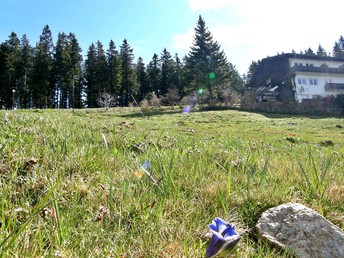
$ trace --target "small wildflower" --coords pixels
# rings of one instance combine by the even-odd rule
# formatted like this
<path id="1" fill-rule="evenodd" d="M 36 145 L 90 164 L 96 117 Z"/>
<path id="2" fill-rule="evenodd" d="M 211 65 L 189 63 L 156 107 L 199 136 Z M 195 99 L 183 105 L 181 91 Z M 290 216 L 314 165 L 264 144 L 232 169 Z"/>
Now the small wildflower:
<path id="1" fill-rule="evenodd" d="M 231 225 L 224 221 L 220 218 L 215 218 L 209 226 L 212 235 L 210 239 L 206 253 L 206 258 L 217 257 L 225 257 L 230 251 L 234 249 L 234 248 L 241 238 L 239 234 L 235 230 L 235 226 Z"/>

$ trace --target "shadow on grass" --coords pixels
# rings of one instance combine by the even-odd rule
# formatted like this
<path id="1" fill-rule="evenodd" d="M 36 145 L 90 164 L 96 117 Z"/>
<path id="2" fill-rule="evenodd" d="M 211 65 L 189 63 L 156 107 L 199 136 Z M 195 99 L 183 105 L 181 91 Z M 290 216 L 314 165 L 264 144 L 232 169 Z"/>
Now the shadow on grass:
<path id="1" fill-rule="evenodd" d="M 331 118 L 344 118 L 344 115 L 334 114 L 312 114 L 288 113 L 278 113 L 266 112 L 250 110 L 245 110 L 237 108 L 230 107 L 224 108 L 208 108 L 202 109 L 194 109 L 189 113 L 196 113 L 214 111 L 219 111 L 217 112 L 233 110 L 240 112 L 247 113 L 258 114 L 266 117 L 272 119 L 279 119 L 295 117 L 300 118 L 320 119 Z M 149 117 L 165 115 L 178 114 L 178 113 L 182 114 L 182 110 L 177 109 L 175 110 L 157 110 L 146 112 L 135 111 L 135 112 L 128 114 L 129 113 L 122 114 L 118 114 L 118 116 L 123 117 L 130 118 L 145 117 Z"/>
<path id="2" fill-rule="evenodd" d="M 155 111 L 144 112 L 136 111 L 132 113 L 119 114 L 116 116 L 127 118 L 131 118 L 146 117 L 159 116 L 164 115 L 179 114 L 177 113 L 182 114 L 182 111 L 180 110 L 153 110 Z"/>

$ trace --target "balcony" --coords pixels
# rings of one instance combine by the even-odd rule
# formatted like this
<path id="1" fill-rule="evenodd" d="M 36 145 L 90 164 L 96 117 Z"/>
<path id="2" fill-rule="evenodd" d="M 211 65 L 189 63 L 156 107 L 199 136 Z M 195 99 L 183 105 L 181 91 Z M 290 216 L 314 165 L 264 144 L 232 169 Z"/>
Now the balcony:
<path id="1" fill-rule="evenodd" d="M 331 92 L 344 93 L 344 83 L 327 83 L 325 86 L 325 91 L 327 92 Z"/>
<path id="2" fill-rule="evenodd" d="M 342 66 L 338 68 L 320 67 L 302 66 L 296 65 L 298 66 L 293 66 L 291 69 L 292 72 L 301 72 L 318 73 L 326 73 L 339 74 L 343 74 L 344 76 L 344 69 Z"/>

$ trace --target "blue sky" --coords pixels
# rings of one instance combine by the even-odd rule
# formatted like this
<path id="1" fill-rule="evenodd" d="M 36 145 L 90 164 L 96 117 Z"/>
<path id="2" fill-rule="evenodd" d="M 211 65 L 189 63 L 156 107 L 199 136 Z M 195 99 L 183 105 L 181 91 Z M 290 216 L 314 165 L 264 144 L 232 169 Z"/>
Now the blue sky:
<path id="1" fill-rule="evenodd" d="M 114 40 L 118 50 L 125 37 L 134 51 L 135 59 L 141 56 L 147 65 L 155 52 L 160 55 L 165 47 L 173 56 L 176 52 L 181 57 L 188 53 L 191 46 L 195 28 L 199 14 L 204 18 L 207 26 L 226 54 L 229 61 L 235 65 L 241 74 L 246 73 L 251 62 L 283 52 L 289 52 L 293 49 L 297 51 L 304 50 L 310 47 L 315 51 L 320 43 L 327 52 L 331 52 L 335 41 L 344 33 L 342 18 L 342 12 L 344 5 L 343 0 L 329 0 L 320 3 L 312 0 L 291 0 L 287 1 L 271 0 L 122 0 L 35 0 L 28 1 L 22 0 L 0 0 L 1 11 L 0 16 L 0 42 L 6 40 L 12 31 L 16 32 L 19 38 L 25 33 L 34 47 L 38 40 L 44 26 L 49 24 L 55 44 L 59 32 L 74 32 L 85 55 L 91 43 L 100 40 L 106 50 L 110 39 Z"/>

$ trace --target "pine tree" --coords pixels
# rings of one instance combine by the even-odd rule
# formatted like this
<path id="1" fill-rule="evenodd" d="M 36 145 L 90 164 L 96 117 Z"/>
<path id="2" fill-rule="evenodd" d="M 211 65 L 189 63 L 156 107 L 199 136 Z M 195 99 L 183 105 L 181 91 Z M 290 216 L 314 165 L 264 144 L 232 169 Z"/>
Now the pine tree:
<path id="1" fill-rule="evenodd" d="M 158 55 L 156 54 L 154 54 L 152 58 L 152 59 L 148 65 L 147 69 L 148 77 L 149 88 L 154 94 L 159 95 L 160 91 L 160 83 L 161 73 Z"/>
<path id="2" fill-rule="evenodd" d="M 0 44 L 0 50 L 0 108 L 11 108 L 13 104 L 12 96 L 12 92 L 13 88 L 11 90 L 11 75 L 9 67 L 9 58 L 10 52 L 9 45 L 5 42 Z"/>
<path id="3" fill-rule="evenodd" d="M 25 34 L 24 34 L 21 39 L 20 48 L 20 59 L 19 76 L 20 80 L 19 81 L 18 95 L 18 99 L 21 108 L 28 108 L 30 105 L 30 99 L 31 94 L 29 90 L 30 76 L 30 72 L 32 68 L 33 62 L 33 50 L 28 39 L 27 38 Z"/>
<path id="4" fill-rule="evenodd" d="M 83 86 L 81 82 L 82 81 L 81 76 L 81 71 L 82 67 L 81 67 L 83 59 L 82 54 L 81 55 L 82 50 L 74 33 L 69 33 L 68 38 L 70 46 L 70 75 L 69 80 L 70 78 L 69 84 L 71 87 L 71 92 L 72 96 L 70 96 L 69 101 L 69 107 L 75 108 L 81 108 L 83 105 L 82 94 L 83 90 Z"/>
<path id="5" fill-rule="evenodd" d="M 323 57 L 327 56 L 327 54 L 324 48 L 319 44 L 316 55 L 319 56 Z"/>
<path id="6" fill-rule="evenodd" d="M 38 43 L 35 49 L 34 63 L 32 73 L 32 81 L 30 87 L 32 94 L 32 107 L 41 108 L 54 107 L 55 99 L 55 88 L 53 75 L 52 71 L 53 67 L 53 49 L 52 34 L 48 25 L 46 25 L 43 30 Z"/>
<path id="7" fill-rule="evenodd" d="M 138 101 L 140 101 L 144 99 L 149 92 L 151 92 L 147 79 L 147 74 L 146 67 L 141 57 L 139 57 L 137 61 L 136 68 L 137 83 L 139 87 Z"/>
<path id="8" fill-rule="evenodd" d="M 56 108 L 68 108 L 68 99 L 70 98 L 69 93 L 69 83 L 70 81 L 69 77 L 71 62 L 70 47 L 67 36 L 64 32 L 58 34 L 57 43 L 56 43 L 54 59 L 55 67 L 54 65 L 55 85 L 56 85 L 55 90 L 55 104 L 54 104 Z"/>
<path id="9" fill-rule="evenodd" d="M 7 58 L 5 61 L 6 66 L 5 69 L 5 75 L 8 80 L 7 84 L 5 80 L 5 99 L 7 99 L 7 105 L 6 103 L 7 108 L 12 107 L 17 107 L 19 85 L 20 75 L 19 77 L 20 55 L 20 41 L 15 32 L 12 32 L 9 38 L 6 42 L 8 49 Z"/>
<path id="10" fill-rule="evenodd" d="M 138 92 L 138 86 L 137 84 L 135 71 L 133 61 L 134 57 L 133 50 L 128 43 L 126 39 L 124 39 L 122 44 L 120 48 L 121 66 L 122 76 L 122 80 L 121 78 L 122 83 L 120 91 L 120 105 L 128 106 L 130 101 L 131 102 L 133 97 L 135 97 Z"/>
<path id="11" fill-rule="evenodd" d="M 189 73 L 191 81 L 190 82 L 191 90 L 196 90 L 200 87 L 205 87 L 208 91 L 210 100 L 213 100 L 218 87 L 221 85 L 230 83 L 230 76 L 229 65 L 224 52 L 220 50 L 220 45 L 214 40 L 212 35 L 206 26 L 205 22 L 201 16 L 200 15 L 195 31 L 193 45 L 186 59 L 186 67 Z"/>
<path id="12" fill-rule="evenodd" d="M 174 72 L 174 61 L 172 58 L 172 57 L 165 47 L 162 53 L 160 61 L 161 65 L 161 75 L 160 88 L 161 92 L 160 93 L 161 95 L 165 95 L 173 85 L 172 84 L 172 80 Z"/>
<path id="13" fill-rule="evenodd" d="M 172 79 L 172 85 L 177 89 L 178 93 L 179 96 L 183 96 L 185 92 L 184 93 L 183 82 L 183 72 L 184 72 L 183 68 L 184 68 L 182 63 L 179 57 L 178 58 L 178 54 L 175 54 L 174 61 L 174 71 Z"/>
<path id="14" fill-rule="evenodd" d="M 110 40 L 109 47 L 107 51 L 107 78 L 108 80 L 106 92 L 113 96 L 117 96 L 119 93 L 120 88 L 121 84 L 121 66 L 120 57 L 113 40 Z"/>
<path id="15" fill-rule="evenodd" d="M 335 57 L 344 58 L 344 40 L 343 36 L 340 36 L 339 40 L 335 42 L 333 49 L 332 55 Z"/>
<path id="16" fill-rule="evenodd" d="M 249 67 L 248 73 L 247 74 L 245 78 L 245 84 L 249 86 L 256 70 L 260 63 L 260 61 L 256 62 L 257 61 L 252 61 Z"/>
<path id="17" fill-rule="evenodd" d="M 91 108 L 93 107 L 97 107 L 97 100 L 99 99 L 100 95 L 100 89 L 98 89 L 98 87 L 96 75 L 97 55 L 97 51 L 96 47 L 94 43 L 92 43 L 89 47 L 87 54 L 87 58 L 85 61 L 85 69 L 86 91 L 86 101 L 87 107 Z"/>
<path id="18" fill-rule="evenodd" d="M 314 51 L 310 48 L 309 47 L 306 51 L 305 49 L 305 55 L 314 56 L 315 55 Z"/>

